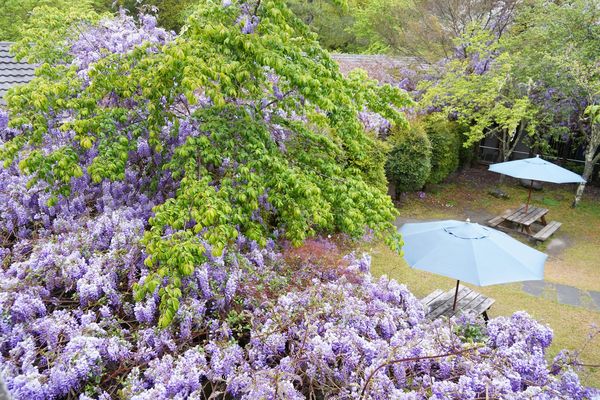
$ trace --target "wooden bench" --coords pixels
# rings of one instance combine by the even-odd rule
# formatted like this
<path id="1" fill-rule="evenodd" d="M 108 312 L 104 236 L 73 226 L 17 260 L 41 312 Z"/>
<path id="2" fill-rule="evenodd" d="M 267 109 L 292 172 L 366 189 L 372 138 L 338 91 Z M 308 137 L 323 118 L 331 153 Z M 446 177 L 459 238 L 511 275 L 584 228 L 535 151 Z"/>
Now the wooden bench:
<path id="1" fill-rule="evenodd" d="M 559 222 L 555 221 L 551 221 L 533 236 L 533 240 L 534 239 L 538 241 L 544 241 L 548 239 L 551 235 L 559 229 L 562 224 Z"/>
<path id="2" fill-rule="evenodd" d="M 510 211 L 508 211 L 503 214 L 499 216 L 497 216 L 488 221 L 488 226 L 493 227 L 493 228 L 497 227 L 505 221 L 508 216 L 513 212 Z"/>
<path id="3" fill-rule="evenodd" d="M 426 317 L 432 320 L 444 316 L 449 318 L 451 316 L 469 312 L 475 313 L 477 315 L 483 315 L 485 320 L 488 321 L 487 311 L 493 304 L 495 300 L 482 295 L 464 286 L 460 286 L 456 304 L 456 310 L 453 310 L 454 297 L 455 293 L 454 289 L 444 292 L 438 288 L 420 301 L 426 308 Z"/>
<path id="4" fill-rule="evenodd" d="M 498 216 L 488 221 L 488 225 L 491 227 L 495 228 L 496 227 L 505 221 L 505 217 L 501 216 Z"/>

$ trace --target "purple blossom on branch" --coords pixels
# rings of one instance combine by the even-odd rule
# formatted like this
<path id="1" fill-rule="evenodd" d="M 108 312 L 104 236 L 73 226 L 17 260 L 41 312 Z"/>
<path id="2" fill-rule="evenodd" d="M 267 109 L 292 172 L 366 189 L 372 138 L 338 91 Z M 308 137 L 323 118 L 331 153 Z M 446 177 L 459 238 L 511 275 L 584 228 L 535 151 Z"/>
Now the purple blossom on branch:
<path id="1" fill-rule="evenodd" d="M 335 257 L 340 247 L 324 238 L 307 241 L 313 247 L 306 259 L 290 260 L 283 252 L 284 242 L 271 240 L 263 247 L 238 231 L 236 240 L 217 255 L 205 241 L 206 261 L 193 266 L 193 273 L 182 280 L 183 298 L 172 325 L 162 330 L 156 326 L 160 310 L 159 293 L 168 278 L 138 302 L 132 298 L 133 287 L 149 278 L 142 239 L 155 207 L 173 196 L 179 185 L 163 167 L 174 157 L 175 150 L 189 139 L 204 134 L 199 124 L 184 116 L 175 124 L 167 121 L 159 134 L 166 145 L 161 153 L 152 149 L 147 131 L 134 139 L 121 181 L 93 183 L 87 172 L 73 181 L 71 194 L 52 199 L 44 183 L 27 186 L 28 177 L 17 168 L 20 160 L 0 170 L 0 373 L 14 399 L 52 399 L 69 397 L 109 399 L 115 392 L 132 399 L 203 398 L 214 396 L 247 399 L 283 397 L 292 399 L 315 398 L 358 399 L 363 392 L 368 399 L 409 398 L 553 398 L 558 393 L 572 399 L 590 398 L 595 392 L 581 385 L 570 355 L 563 353 L 549 366 L 544 356 L 552 340 L 552 331 L 522 312 L 489 321 L 487 325 L 474 318 L 428 321 L 420 302 L 407 287 L 386 277 L 376 278 L 370 274 L 371 257 L 366 254 Z M 84 80 L 97 61 L 126 53 L 140 46 L 153 53 L 172 36 L 158 27 L 153 16 L 141 16 L 139 25 L 125 13 L 81 34 L 71 47 L 74 65 Z M 43 151 L 59 148 L 75 134 L 57 129 L 58 121 L 70 116 L 56 116 L 43 140 Z M 390 128 L 389 120 L 365 110 L 360 116 L 365 128 L 381 134 Z M 258 198 L 259 208 L 252 220 L 260 222 L 264 212 L 275 210 L 277 198 L 266 189 Z M 255 33 L 259 20 L 244 3 L 239 23 L 242 33 Z M 271 136 L 282 148 L 292 133 L 269 119 Z M 7 127 L 8 115 L 0 109 L 0 146 L 15 133 Z M 467 324 L 481 331 L 481 340 L 473 344 L 459 334 Z M 129 99 L 120 99 L 113 93 L 101 101 L 131 109 L 140 105 Z M 276 81 L 266 89 L 270 98 L 281 99 L 284 83 Z M 224 158 L 214 167 L 224 174 L 236 167 L 236 160 Z M 86 167 L 100 149 L 93 147 L 80 155 Z M 274 122 L 284 111 L 268 109 L 263 110 Z M 306 123 L 305 117 L 288 112 L 287 119 Z M 163 235 L 177 235 L 177 229 L 168 226 Z M 200 95 L 201 107 L 210 107 L 210 100 Z M 285 236 L 273 233 L 274 240 Z"/>

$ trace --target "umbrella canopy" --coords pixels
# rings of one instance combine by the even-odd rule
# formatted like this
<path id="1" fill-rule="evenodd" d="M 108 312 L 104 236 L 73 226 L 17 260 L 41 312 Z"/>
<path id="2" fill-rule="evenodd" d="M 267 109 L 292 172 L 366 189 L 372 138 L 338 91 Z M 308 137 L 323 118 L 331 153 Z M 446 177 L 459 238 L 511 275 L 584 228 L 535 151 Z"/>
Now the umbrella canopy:
<path id="1" fill-rule="evenodd" d="M 529 280 L 542 280 L 544 276 L 544 265 L 547 255 L 524 244 L 504 233 L 475 223 L 447 220 L 433 222 L 404 224 L 400 229 L 404 242 L 404 258 L 411 267 L 481 286 Z"/>
<path id="2" fill-rule="evenodd" d="M 540 181 L 555 183 L 582 183 L 586 181 L 579 175 L 555 164 L 542 159 L 538 156 L 531 158 L 518 160 L 499 163 L 490 165 L 489 170 L 495 172 L 521 179 Z"/>

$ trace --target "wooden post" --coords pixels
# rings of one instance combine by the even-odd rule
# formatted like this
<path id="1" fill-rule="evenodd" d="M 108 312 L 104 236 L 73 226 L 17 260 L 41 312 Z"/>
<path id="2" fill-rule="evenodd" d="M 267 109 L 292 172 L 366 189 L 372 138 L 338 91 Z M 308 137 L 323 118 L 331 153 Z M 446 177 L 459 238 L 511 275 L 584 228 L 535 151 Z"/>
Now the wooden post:
<path id="1" fill-rule="evenodd" d="M 460 282 L 458 279 L 457 281 L 455 295 L 453 305 L 453 310 L 454 312 L 456 307 L 457 297 L 459 288 L 459 284 Z"/>

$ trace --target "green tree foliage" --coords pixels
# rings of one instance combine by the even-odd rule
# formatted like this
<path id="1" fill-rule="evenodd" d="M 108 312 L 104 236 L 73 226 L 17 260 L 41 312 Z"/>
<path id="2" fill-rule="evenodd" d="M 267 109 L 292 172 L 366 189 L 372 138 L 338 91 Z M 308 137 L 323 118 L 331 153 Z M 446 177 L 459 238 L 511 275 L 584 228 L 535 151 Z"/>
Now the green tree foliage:
<path id="1" fill-rule="evenodd" d="M 407 0 L 374 0 L 355 3 L 352 9 L 357 21 L 353 27 L 357 36 L 365 45 L 365 51 L 371 53 L 385 53 L 415 56 L 434 61 L 445 55 L 452 44 L 452 36 L 448 35 L 443 29 L 435 15 L 426 12 L 419 1 Z"/>
<path id="2" fill-rule="evenodd" d="M 291 10 L 310 27 L 313 32 L 317 33 L 321 45 L 330 50 L 346 53 L 360 52 L 366 44 L 358 40 L 354 31 L 355 18 L 350 8 L 346 5 L 330 0 L 315 0 L 311 1 L 299 0 L 288 0 L 287 3 Z"/>
<path id="3" fill-rule="evenodd" d="M 440 183 L 450 174 L 458 169 L 459 163 L 459 156 L 462 142 L 461 135 L 458 122 L 450 121 L 441 113 L 436 113 L 427 117 L 423 122 L 424 127 L 431 144 L 432 151 L 431 160 L 431 171 L 429 175 L 428 182 L 433 183 Z"/>
<path id="4" fill-rule="evenodd" d="M 111 9 L 109 2 L 97 0 L 2 0 L 0 11 L 0 41 L 16 41 L 22 37 L 23 29 L 28 23 L 31 17 L 44 12 L 35 8 L 46 9 L 43 7 L 50 7 L 62 10 L 67 15 L 75 13 L 82 14 L 91 10 L 101 13 L 106 12 Z M 52 21 L 48 19 L 47 22 L 56 27 L 62 26 L 63 28 L 67 26 L 69 21 Z M 57 37 L 65 33 L 63 32 L 57 32 Z"/>
<path id="5" fill-rule="evenodd" d="M 417 57 L 425 61 L 434 63 L 443 58 L 452 56 L 455 51 L 455 40 L 468 32 L 472 26 L 491 31 L 496 36 L 501 36 L 512 19 L 518 0 L 472 0 L 450 1 L 426 0 L 374 0 L 366 1 L 358 0 L 351 3 L 351 12 L 356 21 L 351 29 L 363 43 L 365 51 L 376 53 L 389 53 Z"/>
<path id="6" fill-rule="evenodd" d="M 384 170 L 386 146 L 364 130 L 357 113 L 365 109 L 379 113 L 400 127 L 406 122 L 399 109 L 412 103 L 403 92 L 388 85 L 379 86 L 359 71 L 345 78 L 308 28 L 280 0 L 225 5 L 219 0 L 199 3 L 182 35 L 153 52 L 142 47 L 128 53 L 110 55 L 93 64 L 90 81 L 84 83 L 71 66 L 45 66 L 34 81 L 9 93 L 8 102 L 15 125 L 27 124 L 32 126 L 2 148 L 1 157 L 9 161 L 26 145 L 34 149 L 25 154 L 20 166 L 36 180 L 48 181 L 59 193 L 68 194 L 72 178 L 87 173 L 94 182 L 123 179 L 131 150 L 141 138 L 166 159 L 158 174 L 170 173 L 179 184 L 176 195 L 157 207 L 144 240 L 148 256 L 146 262 L 151 272 L 137 293 L 141 297 L 161 284 L 161 325 L 169 324 L 183 295 L 180 281 L 206 260 L 207 245 L 216 256 L 240 234 L 264 244 L 276 232 L 296 245 L 314 234 L 341 231 L 358 238 L 368 228 L 397 248 L 399 243 L 392 222 L 395 211 L 387 194 Z M 62 130 L 73 133 L 73 139 L 48 154 L 42 154 L 38 148 L 43 134 L 53 122 Z M 46 48 L 53 37 L 43 29 L 47 18 L 59 18 L 57 9 L 33 21 L 29 32 L 37 32 L 42 43 L 22 42 L 19 49 Z M 184 126 L 197 132 L 175 148 L 168 146 Z M 82 158 L 91 145 L 99 151 L 88 163 Z M 65 112 L 71 117 L 57 122 L 53 117 Z M 85 20 L 94 22 L 93 12 Z"/>
<path id="7" fill-rule="evenodd" d="M 29 18 L 19 36 L 19 41 L 13 46 L 12 50 L 17 58 L 26 60 L 31 63 L 47 63 L 51 64 L 68 63 L 71 58 L 68 53 L 68 46 L 69 40 L 75 38 L 80 32 L 80 26 L 93 24 L 100 20 L 102 14 L 97 13 L 90 2 L 83 1 L 76 6 L 67 3 L 63 6 L 39 5 L 29 13 Z"/>
<path id="8" fill-rule="evenodd" d="M 537 121 L 536 117 L 538 110 L 529 97 L 530 82 L 521 82 L 515 74 L 515 64 L 520 62 L 509 53 L 503 51 L 502 44 L 494 39 L 491 32 L 475 28 L 461 39 L 460 45 L 466 57 L 456 58 L 449 62 L 443 76 L 437 81 L 422 82 L 422 87 L 426 91 L 419 105 L 424 108 L 434 107 L 443 109 L 446 114 L 456 114 L 459 123 L 470 127 L 464 146 L 469 146 L 478 142 L 486 136 L 492 136 L 498 139 L 500 146 L 500 162 L 508 159 L 521 139 L 526 136 L 534 136 Z"/>
<path id="9" fill-rule="evenodd" d="M 600 159 L 596 154 L 600 145 L 600 132 L 592 122 L 591 110 L 600 103 L 600 65 L 599 61 L 600 47 L 600 4 L 594 0 L 573 0 L 571 1 L 551 3 L 538 1 L 524 8 L 516 22 L 509 49 L 519 60 L 520 75 L 527 76 L 540 81 L 557 92 L 558 101 L 566 102 L 571 106 L 549 108 L 543 117 L 552 124 L 557 125 L 574 120 L 576 126 L 569 125 L 574 136 L 580 138 L 586 147 L 583 177 L 588 181 L 592 176 L 594 163 Z M 585 183 L 578 188 L 574 206 L 579 202 L 585 188 Z"/>
<path id="10" fill-rule="evenodd" d="M 419 190 L 425 185 L 429 176 L 431 169 L 431 154 L 432 156 L 431 144 L 422 126 L 418 123 L 413 123 L 410 128 L 395 128 L 389 139 L 392 149 L 389 154 L 386 166 L 386 172 L 389 180 L 393 185 L 397 193 L 407 192 Z"/>
<path id="11" fill-rule="evenodd" d="M 52 7 L 64 11 L 71 10 L 76 13 L 81 13 L 92 10 L 100 14 L 118 12 L 120 8 L 125 10 L 131 15 L 136 16 L 140 11 L 155 13 L 161 26 L 169 30 L 179 32 L 185 23 L 186 19 L 191 13 L 197 0 L 116 0 L 3 0 L 0 12 L 0 41 L 15 41 L 21 38 L 25 28 L 33 14 L 42 12 L 35 9 L 39 7 Z M 72 26 L 66 23 L 62 26 Z"/>
<path id="12" fill-rule="evenodd" d="M 106 8 L 110 8 L 116 11 L 120 8 L 126 9 L 132 15 L 137 15 L 140 11 L 145 12 L 151 12 L 156 14 L 160 26 L 172 31 L 179 32 L 185 24 L 186 20 L 192 12 L 199 0 L 145 0 L 141 1 L 137 0 L 96 0 L 99 2 L 104 2 Z"/>

